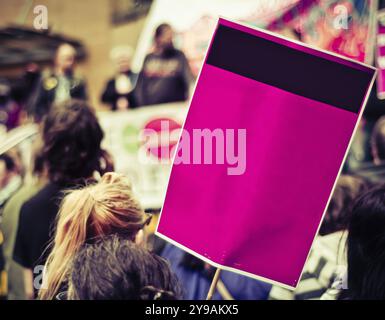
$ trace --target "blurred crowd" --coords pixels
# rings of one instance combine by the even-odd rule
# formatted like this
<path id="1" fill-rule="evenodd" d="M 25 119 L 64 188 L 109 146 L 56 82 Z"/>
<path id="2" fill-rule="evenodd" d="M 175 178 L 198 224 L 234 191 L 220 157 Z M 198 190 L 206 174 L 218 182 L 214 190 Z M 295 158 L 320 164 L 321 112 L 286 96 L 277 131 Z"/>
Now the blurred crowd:
<path id="1" fill-rule="evenodd" d="M 183 52 L 175 48 L 173 42 L 173 28 L 168 24 L 160 24 L 155 31 L 153 49 L 144 59 L 142 70 L 137 74 L 131 70 L 131 62 L 134 50 L 130 47 L 122 45 L 113 48 L 110 53 L 110 57 L 115 66 L 115 75 L 106 82 L 105 88 L 100 95 L 100 101 L 108 106 L 112 110 L 127 110 L 144 106 L 183 101 L 188 98 L 193 78 L 187 59 Z M 87 81 L 76 72 L 76 50 L 70 43 L 63 43 L 57 48 L 51 70 L 41 70 L 37 64 L 29 63 L 26 67 L 25 73 L 11 86 L 8 80 L 0 78 L 0 126 L 5 130 L 9 130 L 29 120 L 40 122 L 47 113 L 53 103 L 58 103 L 70 99 L 88 100 Z"/>
<path id="2" fill-rule="evenodd" d="M 146 300 L 205 299 L 215 272 L 213 267 L 151 234 L 148 227 L 155 214 L 146 212 L 134 195 L 131 184 L 127 177 L 115 172 L 111 155 L 101 147 L 104 134 L 92 107 L 88 104 L 86 81 L 75 73 L 75 49 L 69 44 L 61 44 L 57 50 L 52 71 L 48 74 L 41 73 L 37 65 L 31 63 L 16 86 L 11 88 L 5 79 L 0 82 L 0 124 L 8 131 L 30 120 L 39 124 L 39 133 L 33 142 L 31 165 L 24 168 L 19 149 L 13 148 L 0 156 L 0 295 L 5 299 L 135 299 Z M 385 104 L 376 97 L 375 87 L 370 95 L 367 108 L 339 179 L 297 288 L 291 291 L 227 271 L 222 272 L 213 299 L 385 299 L 385 122 Z M 133 73 L 130 67 L 132 48 L 124 46 L 114 48 L 110 56 L 116 63 L 116 75 L 108 81 L 100 99 L 114 110 L 127 110 L 144 106 L 186 100 L 193 80 L 185 54 L 173 46 L 173 32 L 171 26 L 162 23 L 156 30 L 154 37 L 154 50 L 147 55 L 140 74 Z"/>

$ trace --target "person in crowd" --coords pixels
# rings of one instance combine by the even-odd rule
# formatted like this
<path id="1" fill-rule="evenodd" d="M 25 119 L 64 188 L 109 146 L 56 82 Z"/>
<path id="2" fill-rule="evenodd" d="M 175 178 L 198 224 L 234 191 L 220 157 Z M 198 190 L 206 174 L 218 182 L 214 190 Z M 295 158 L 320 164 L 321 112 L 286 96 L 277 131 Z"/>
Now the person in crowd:
<path id="1" fill-rule="evenodd" d="M 35 195 L 22 205 L 21 209 L 13 256 L 14 260 L 25 268 L 26 292 L 28 298 L 33 297 L 34 293 L 33 279 L 40 276 L 39 268 L 44 265 L 48 253 L 46 247 L 51 237 L 52 228 L 57 214 L 63 190 L 73 187 L 86 184 L 88 180 L 92 180 L 96 172 L 103 173 L 104 169 L 101 164 L 104 154 L 100 146 L 104 135 L 93 110 L 86 102 L 79 100 L 69 100 L 53 106 L 43 121 L 41 133 L 43 142 L 42 155 L 45 168 L 48 178 L 48 183 Z"/>
<path id="2" fill-rule="evenodd" d="M 384 106 L 385 108 L 385 101 L 378 98 L 377 93 L 377 88 L 378 84 L 375 82 L 370 93 L 368 101 L 365 109 L 363 115 L 364 129 L 367 139 L 364 140 L 364 145 L 366 157 L 365 156 L 364 161 L 368 161 L 372 160 L 372 155 L 371 148 L 372 146 L 369 140 L 371 139 L 373 129 L 375 125 L 380 118 L 385 115 Z"/>
<path id="3" fill-rule="evenodd" d="M 292 290 L 285 289 L 278 286 L 273 286 L 269 296 L 269 300 L 318 300 L 326 291 L 339 275 L 340 269 L 346 266 L 346 253 L 344 249 L 346 242 L 346 230 L 351 218 L 349 209 L 351 204 L 355 199 L 369 188 L 368 182 L 361 178 L 347 175 L 342 175 L 338 180 L 336 187 L 319 231 L 319 235 L 314 242 L 310 254 L 306 263 L 300 280 L 296 289 Z"/>
<path id="4" fill-rule="evenodd" d="M 139 75 L 138 81 L 135 90 L 135 94 L 139 106 L 160 104 L 186 100 L 188 97 L 190 84 L 192 79 L 190 68 L 187 60 L 183 52 L 175 48 L 173 44 L 173 31 L 170 25 L 165 23 L 158 26 L 155 31 L 154 48 L 153 52 L 149 54 L 145 57 L 142 70 Z"/>
<path id="5" fill-rule="evenodd" d="M 176 300 L 181 298 L 181 288 L 177 279 L 166 260 L 154 254 L 140 246 L 125 238 L 113 235 L 95 243 L 84 245 L 74 257 L 70 270 L 68 296 L 68 300 Z"/>
<path id="6" fill-rule="evenodd" d="M 199 259 L 187 253 L 173 245 L 167 243 L 163 248 L 160 255 L 169 261 L 173 270 L 180 280 L 184 289 L 183 298 L 190 300 L 204 300 L 206 298 L 216 269 Z M 218 282 L 217 289 L 213 296 L 212 300 L 266 300 L 272 285 L 231 272 L 222 271 Z"/>
<path id="7" fill-rule="evenodd" d="M 137 75 L 131 71 L 131 62 L 133 50 L 130 46 L 120 46 L 114 48 L 111 52 L 110 57 L 116 66 L 117 72 L 115 76 L 107 82 L 105 89 L 101 97 L 102 102 L 110 105 L 111 110 L 123 110 L 135 108 L 136 104 L 135 97 L 133 93 L 136 83 Z"/>
<path id="8" fill-rule="evenodd" d="M 373 161 L 362 165 L 360 167 L 353 171 L 354 174 L 365 178 L 372 182 L 374 184 L 380 184 L 385 183 L 385 116 L 381 116 L 377 121 L 373 128 L 371 137 L 370 142 Z"/>
<path id="9" fill-rule="evenodd" d="M 41 80 L 41 71 L 39 66 L 35 63 L 32 62 L 27 64 L 24 71 L 22 75 L 17 79 L 12 87 L 12 95 L 14 99 L 21 107 L 21 118 L 19 122 L 21 122 L 28 116 L 26 115 L 31 115 L 32 108 L 31 104 L 33 99 L 36 95 L 38 86 Z"/>
<path id="10" fill-rule="evenodd" d="M 1 210 L 11 196 L 18 190 L 22 183 L 22 179 L 20 173 L 20 169 L 15 158 L 9 153 L 5 153 L 0 155 L 0 208 Z"/>
<path id="11" fill-rule="evenodd" d="M 340 283 L 336 282 L 324 295 L 321 299 L 358 300 L 385 300 L 385 279 L 384 275 L 385 265 L 385 257 L 384 253 L 385 241 L 385 185 L 382 185 L 368 191 L 354 201 L 350 212 L 351 217 L 348 229 L 347 246 L 347 264 L 346 283 Z"/>
<path id="12" fill-rule="evenodd" d="M 54 299 L 58 293 L 65 289 L 68 278 L 68 272 L 71 261 L 80 248 L 86 243 L 91 243 L 112 234 L 117 234 L 131 241 L 142 242 L 144 237 L 143 228 L 149 221 L 139 203 L 133 195 L 130 183 L 127 177 L 113 173 L 105 173 L 100 182 L 71 192 L 65 196 L 60 208 L 52 250 L 47 260 L 45 273 L 42 287 L 39 292 L 39 299 Z"/>
<path id="13" fill-rule="evenodd" d="M 75 75 L 75 65 L 76 51 L 74 47 L 67 43 L 59 45 L 55 55 L 54 68 L 53 72 L 43 76 L 36 91 L 36 95 L 33 100 L 31 112 L 37 122 L 41 121 L 44 115 L 48 113 L 52 103 L 59 103 L 71 99 L 87 100 L 87 90 L 85 81 L 81 78 Z"/>
<path id="14" fill-rule="evenodd" d="M 377 95 L 377 82 L 375 82 L 370 92 L 367 104 L 364 111 L 362 119 L 360 122 L 358 130 L 353 140 L 345 165 L 345 171 L 349 173 L 354 173 L 356 170 L 373 162 L 373 154 L 372 145 L 370 142 L 375 125 L 380 118 L 385 115 L 385 102 L 383 99 L 379 99 Z"/>
<path id="15" fill-rule="evenodd" d="M 32 151 L 31 172 L 28 172 L 21 187 L 7 202 L 4 208 L 2 216 L 1 226 L 4 236 L 4 247 L 5 267 L 8 277 L 8 300 L 26 300 L 25 287 L 23 273 L 23 268 L 18 264 L 13 261 L 13 253 L 21 206 L 36 194 L 43 188 L 47 181 L 43 163 L 43 159 L 41 153 L 41 139 L 38 138 L 34 140 L 32 147 Z"/>
<path id="16" fill-rule="evenodd" d="M 11 93 L 11 87 L 9 83 L 6 79 L 0 78 L 0 126 L 5 126 L 6 130 L 10 130 L 18 126 L 19 122 L 19 116 L 21 108 L 14 100 Z"/>

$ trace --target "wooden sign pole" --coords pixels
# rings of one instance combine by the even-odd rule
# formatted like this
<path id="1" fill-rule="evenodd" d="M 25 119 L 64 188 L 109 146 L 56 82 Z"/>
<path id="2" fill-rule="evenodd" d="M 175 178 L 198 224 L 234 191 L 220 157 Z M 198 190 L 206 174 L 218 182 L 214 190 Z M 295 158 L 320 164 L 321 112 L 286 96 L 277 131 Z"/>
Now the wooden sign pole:
<path id="1" fill-rule="evenodd" d="M 206 300 L 211 300 L 215 292 L 220 275 L 221 269 L 217 268 L 214 275 Z"/>

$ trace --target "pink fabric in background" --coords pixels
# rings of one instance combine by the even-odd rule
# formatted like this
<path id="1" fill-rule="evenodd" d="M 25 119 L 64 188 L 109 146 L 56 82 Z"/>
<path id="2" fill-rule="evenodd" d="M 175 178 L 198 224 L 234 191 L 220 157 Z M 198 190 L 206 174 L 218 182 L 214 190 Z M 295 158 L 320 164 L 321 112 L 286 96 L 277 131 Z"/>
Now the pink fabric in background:
<path id="1" fill-rule="evenodd" d="M 290 287 L 296 286 L 337 176 L 355 126 L 358 119 L 358 114 L 328 105 L 233 73 L 204 63 L 184 127 L 192 135 L 192 129 L 200 128 L 247 129 L 247 166 L 244 175 L 227 175 L 227 164 L 181 164 L 173 166 L 166 197 L 157 233 L 215 264 L 277 282 Z M 238 25 L 230 23 L 234 28 Z"/>

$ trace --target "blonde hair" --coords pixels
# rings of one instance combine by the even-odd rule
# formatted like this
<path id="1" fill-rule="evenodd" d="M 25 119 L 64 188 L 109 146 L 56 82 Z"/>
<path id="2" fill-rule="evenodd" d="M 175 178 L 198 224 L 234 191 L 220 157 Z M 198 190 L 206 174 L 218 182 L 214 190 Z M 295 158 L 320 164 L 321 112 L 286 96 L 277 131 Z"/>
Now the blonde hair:
<path id="1" fill-rule="evenodd" d="M 143 228 L 145 221 L 145 214 L 137 200 L 133 197 L 131 185 L 125 176 L 114 173 L 105 173 L 99 183 L 77 190 L 69 191 L 62 201 L 58 215 L 56 231 L 51 252 L 47 259 L 42 288 L 39 292 L 39 299 L 53 299 L 66 281 L 70 265 L 74 256 L 85 243 L 114 234 L 120 235 L 134 241 L 137 232 Z"/>

